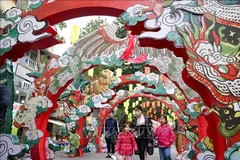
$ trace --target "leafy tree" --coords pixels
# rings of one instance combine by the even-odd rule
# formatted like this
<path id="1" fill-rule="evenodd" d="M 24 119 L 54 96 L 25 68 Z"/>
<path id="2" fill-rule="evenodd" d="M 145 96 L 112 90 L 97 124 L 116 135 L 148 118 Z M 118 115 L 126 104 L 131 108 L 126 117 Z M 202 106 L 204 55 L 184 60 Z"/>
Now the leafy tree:
<path id="1" fill-rule="evenodd" d="M 113 21 L 113 25 L 114 23 L 118 28 L 116 34 L 117 37 L 120 38 L 125 38 L 127 35 L 127 31 L 124 26 L 125 22 L 125 20 L 124 22 L 121 18 L 117 18 L 117 19 Z"/>
<path id="2" fill-rule="evenodd" d="M 55 25 L 55 27 L 57 27 L 61 30 L 62 30 L 67 27 L 67 24 L 65 22 L 61 22 Z M 61 36 L 58 34 L 57 34 L 56 38 L 59 39 L 64 43 L 66 42 L 65 38 Z"/>
<path id="3" fill-rule="evenodd" d="M 98 19 L 92 20 L 86 24 L 86 26 L 80 29 L 80 34 L 79 38 L 81 38 L 90 33 L 98 29 L 99 29 L 100 26 L 105 26 L 109 25 L 106 20 L 107 19 L 101 19 L 100 17 L 96 18 Z"/>
<path id="4" fill-rule="evenodd" d="M 90 33 L 94 31 L 99 29 L 100 26 L 107 26 L 109 25 L 106 20 L 107 19 L 101 19 L 100 17 L 96 18 L 98 19 L 92 20 L 88 23 L 87 24 L 86 26 L 80 29 L 80 34 L 79 38 L 81 38 Z M 117 26 L 118 30 L 117 28 L 116 36 L 119 38 L 125 38 L 127 35 L 127 31 L 124 26 L 125 22 L 119 18 L 116 18 L 113 22 L 113 24 Z"/>
<path id="5" fill-rule="evenodd" d="M 58 26 L 60 30 L 62 30 L 67 27 L 67 26 L 65 22 L 61 22 L 56 25 Z"/>

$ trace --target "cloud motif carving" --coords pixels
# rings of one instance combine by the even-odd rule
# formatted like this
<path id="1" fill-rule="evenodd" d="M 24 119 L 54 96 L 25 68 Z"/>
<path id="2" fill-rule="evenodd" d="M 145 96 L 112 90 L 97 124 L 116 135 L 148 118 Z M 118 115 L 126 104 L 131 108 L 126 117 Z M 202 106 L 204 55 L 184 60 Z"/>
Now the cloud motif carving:
<path id="1" fill-rule="evenodd" d="M 37 21 L 36 17 L 35 17 L 31 15 L 23 18 L 19 23 L 17 27 L 17 30 L 19 34 L 18 39 L 19 41 L 23 43 L 26 42 L 33 42 L 40 39 L 50 36 L 50 34 L 46 32 L 37 35 L 33 32 L 38 31 L 43 29 L 47 26 L 47 22 L 43 21 Z"/>

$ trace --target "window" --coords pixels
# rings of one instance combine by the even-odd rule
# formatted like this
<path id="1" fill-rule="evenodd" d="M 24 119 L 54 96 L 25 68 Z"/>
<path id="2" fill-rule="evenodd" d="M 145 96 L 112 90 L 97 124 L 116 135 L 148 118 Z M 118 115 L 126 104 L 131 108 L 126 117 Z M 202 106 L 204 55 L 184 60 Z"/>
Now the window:
<path id="1" fill-rule="evenodd" d="M 27 52 L 24 57 L 20 58 L 19 61 L 20 63 L 24 65 L 33 70 L 37 70 L 37 53 L 33 51 L 29 51 L 31 52 Z"/>
<path id="2" fill-rule="evenodd" d="M 31 88 L 31 82 L 24 79 L 20 77 L 15 75 L 14 78 L 14 86 L 18 87 L 19 88 L 23 88 L 21 89 L 27 90 Z"/>

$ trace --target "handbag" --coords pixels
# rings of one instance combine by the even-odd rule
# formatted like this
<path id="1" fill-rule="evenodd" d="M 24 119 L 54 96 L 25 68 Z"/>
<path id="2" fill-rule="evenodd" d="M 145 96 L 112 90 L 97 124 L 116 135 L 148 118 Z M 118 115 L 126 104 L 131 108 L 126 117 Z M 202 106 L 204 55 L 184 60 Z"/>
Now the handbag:
<path id="1" fill-rule="evenodd" d="M 153 155 L 154 151 L 154 136 L 153 132 L 151 128 L 148 128 L 148 142 L 147 151 L 148 155 Z M 150 144 L 152 145 L 149 145 Z"/>
<path id="2" fill-rule="evenodd" d="M 148 155 L 153 155 L 154 152 L 154 143 L 151 142 L 150 144 L 152 145 L 149 146 L 149 145 L 147 146 L 147 153 L 148 153 Z M 149 144 L 149 143 L 148 144 Z"/>

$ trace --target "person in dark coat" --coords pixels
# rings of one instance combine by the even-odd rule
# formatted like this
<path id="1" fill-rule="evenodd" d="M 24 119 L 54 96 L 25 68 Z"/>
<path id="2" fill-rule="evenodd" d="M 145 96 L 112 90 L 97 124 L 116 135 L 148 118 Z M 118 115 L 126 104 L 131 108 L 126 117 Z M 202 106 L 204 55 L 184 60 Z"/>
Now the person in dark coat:
<path id="1" fill-rule="evenodd" d="M 146 160 L 147 147 L 153 147 L 153 132 L 152 121 L 150 117 L 142 113 L 142 107 L 139 105 L 135 107 L 135 113 L 137 115 L 133 118 L 132 127 L 134 129 L 134 133 L 135 139 L 137 143 L 138 148 L 138 152 L 140 160 Z"/>
<path id="2" fill-rule="evenodd" d="M 0 85 L 0 122 L 3 122 L 5 119 L 7 108 L 10 103 L 11 98 L 11 94 L 9 88 L 7 87 L 8 86 Z"/>
<path id="3" fill-rule="evenodd" d="M 108 118 L 105 121 L 104 125 L 104 129 L 105 139 L 107 144 L 107 148 L 108 154 L 106 158 L 111 158 L 110 154 L 114 154 L 115 152 L 115 143 L 117 135 L 119 132 L 119 126 L 118 121 L 114 118 L 113 117 L 113 112 L 111 112 L 108 114 Z"/>

